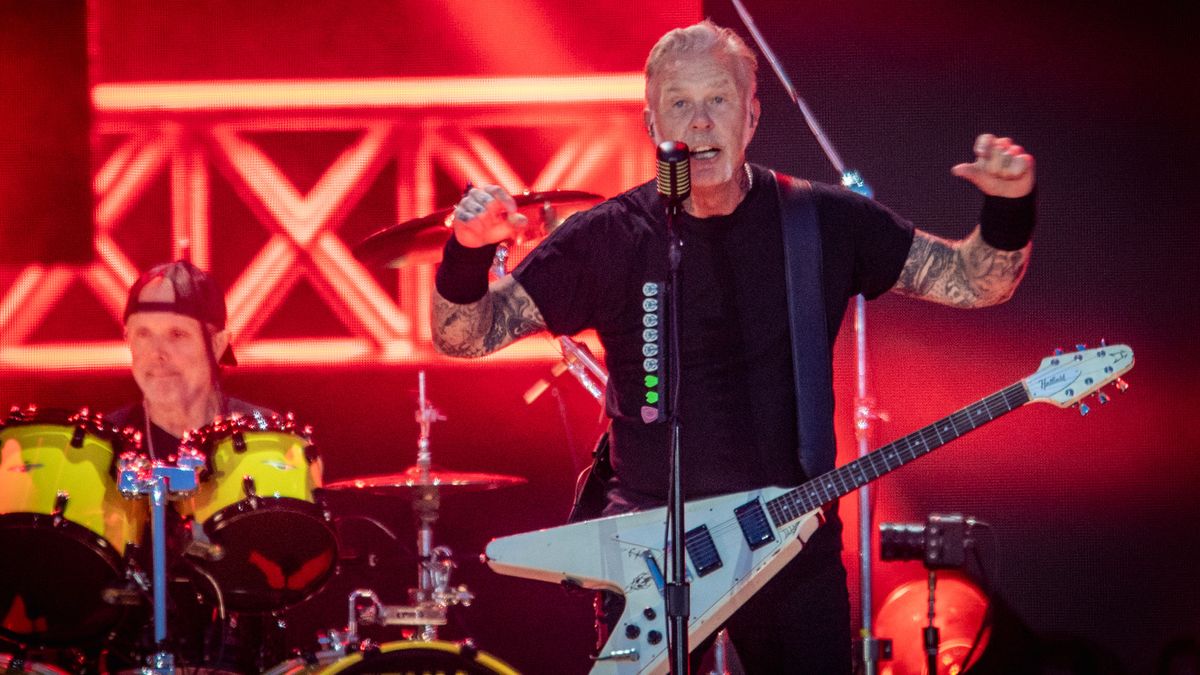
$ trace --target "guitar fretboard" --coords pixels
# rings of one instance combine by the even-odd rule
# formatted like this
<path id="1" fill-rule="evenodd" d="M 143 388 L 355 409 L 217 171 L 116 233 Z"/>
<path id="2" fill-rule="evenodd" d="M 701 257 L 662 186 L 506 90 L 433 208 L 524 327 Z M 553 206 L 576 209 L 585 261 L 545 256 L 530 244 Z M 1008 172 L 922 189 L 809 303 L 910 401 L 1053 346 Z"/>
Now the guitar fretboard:
<path id="1" fill-rule="evenodd" d="M 766 503 L 767 511 L 775 526 L 779 527 L 870 482 L 995 419 L 1027 403 L 1030 399 L 1022 382 L 1018 382 L 847 464 L 810 481 Z"/>

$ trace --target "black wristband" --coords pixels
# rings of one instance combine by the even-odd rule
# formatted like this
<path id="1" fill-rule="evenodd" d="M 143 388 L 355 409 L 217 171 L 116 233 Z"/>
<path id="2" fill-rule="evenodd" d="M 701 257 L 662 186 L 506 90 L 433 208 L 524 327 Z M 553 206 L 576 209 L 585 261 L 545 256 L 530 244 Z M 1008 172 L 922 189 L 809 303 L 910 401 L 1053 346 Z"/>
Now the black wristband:
<path id="1" fill-rule="evenodd" d="M 435 275 L 435 285 L 438 293 L 449 302 L 461 305 L 475 303 L 486 295 L 488 286 L 488 271 L 493 261 L 497 245 L 491 244 L 476 248 L 471 248 L 461 245 L 452 234 L 443 249 L 443 259 Z"/>
<path id="2" fill-rule="evenodd" d="M 985 196 L 980 218 L 981 236 L 985 243 L 994 248 L 1007 251 L 1015 251 L 1023 248 L 1030 242 L 1036 221 L 1036 188 L 1027 195 L 1016 198 Z"/>

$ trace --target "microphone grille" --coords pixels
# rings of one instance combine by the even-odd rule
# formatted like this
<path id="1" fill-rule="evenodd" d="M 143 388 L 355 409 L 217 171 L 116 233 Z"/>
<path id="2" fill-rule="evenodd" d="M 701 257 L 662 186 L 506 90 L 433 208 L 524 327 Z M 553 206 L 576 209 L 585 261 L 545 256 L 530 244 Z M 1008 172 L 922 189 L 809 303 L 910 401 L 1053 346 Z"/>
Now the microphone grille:
<path id="1" fill-rule="evenodd" d="M 659 195 L 666 197 L 676 197 L 680 195 L 687 195 L 691 190 L 691 176 L 686 163 L 663 160 L 659 160 L 658 177 Z"/>
<path id="2" fill-rule="evenodd" d="M 683 201 L 690 195 L 690 157 L 687 146 L 680 142 L 668 141 L 659 145 L 657 154 L 656 179 L 657 190 L 660 195 L 668 199 Z"/>

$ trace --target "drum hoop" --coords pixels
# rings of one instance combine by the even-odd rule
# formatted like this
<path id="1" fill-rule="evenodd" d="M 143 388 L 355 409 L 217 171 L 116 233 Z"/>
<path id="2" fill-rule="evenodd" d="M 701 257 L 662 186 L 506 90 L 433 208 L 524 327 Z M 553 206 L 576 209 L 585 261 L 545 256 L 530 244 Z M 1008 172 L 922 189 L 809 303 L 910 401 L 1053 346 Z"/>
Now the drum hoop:
<path id="1" fill-rule="evenodd" d="M 108 541 L 85 527 L 64 519 L 55 524 L 53 516 L 43 514 L 21 513 L 0 514 L 0 530 L 12 528 L 35 528 L 44 530 L 55 529 L 74 541 L 83 545 L 92 553 L 112 572 L 114 580 L 122 580 L 125 567 L 124 559 L 117 554 Z M 56 633 L 38 633 L 22 634 L 0 627 L 0 637 L 13 642 L 54 648 L 78 646 L 79 635 L 69 639 Z M 95 634 L 89 634 L 84 638 L 88 641 L 101 641 L 111 629 L 111 626 Z M 125 620 L 127 608 L 117 608 L 118 613 L 114 625 Z M 0 672 L 4 672 L 5 664 L 0 660 Z"/>
<path id="2" fill-rule="evenodd" d="M 139 450 L 141 446 L 141 433 L 130 427 L 119 427 L 107 421 L 102 413 L 90 413 L 88 407 L 75 411 L 53 408 L 42 409 L 35 406 L 29 406 L 23 409 L 14 406 L 7 417 L 0 419 L 0 433 L 10 428 L 41 426 L 83 429 L 84 433 L 109 443 L 112 447 L 114 456 L 125 450 Z"/>
<path id="3" fill-rule="evenodd" d="M 294 416 L 290 413 L 285 416 L 274 414 L 269 417 L 254 415 L 240 415 L 228 418 L 222 418 L 200 428 L 186 432 L 180 444 L 181 449 L 197 452 L 208 457 L 208 471 L 212 471 L 211 465 L 215 447 L 225 440 L 239 435 L 261 433 L 275 433 L 287 435 L 303 440 L 306 460 L 310 465 L 318 459 L 319 455 L 316 445 L 311 440 L 312 430 L 311 426 L 298 424 Z"/>
<path id="4" fill-rule="evenodd" d="M 460 656 L 469 661 L 491 669 L 499 675 L 520 675 L 519 672 L 503 661 L 478 648 L 460 643 L 440 641 L 396 641 L 380 645 L 378 651 L 368 656 L 363 652 L 358 652 L 331 664 L 319 671 L 323 675 L 334 675 L 370 659 L 375 658 L 377 654 L 387 654 L 401 652 L 408 650 L 432 650 Z"/>
<path id="5" fill-rule="evenodd" d="M 30 673 L 36 675 L 68 675 L 68 671 L 56 667 L 46 663 L 28 660 L 24 660 L 24 664 L 18 672 L 25 673 Z M 7 672 L 14 667 L 13 654 L 3 653 L 0 656 L 0 672 Z"/>
<path id="6" fill-rule="evenodd" d="M 243 515 L 248 515 L 255 512 L 288 511 L 312 518 L 330 531 L 332 538 L 336 538 L 332 525 L 322 505 L 315 502 L 310 502 L 292 497 L 257 496 L 257 497 L 240 500 L 213 513 L 204 523 L 206 530 L 212 524 L 212 531 L 208 534 L 216 534 L 228 523 Z"/>
<path id="7" fill-rule="evenodd" d="M 0 529 L 10 529 L 25 528 L 43 530 L 54 530 L 83 545 L 93 552 L 119 577 L 124 570 L 124 560 L 116 551 L 108 540 L 89 529 L 65 518 L 44 514 L 19 512 L 15 513 L 0 514 Z"/>

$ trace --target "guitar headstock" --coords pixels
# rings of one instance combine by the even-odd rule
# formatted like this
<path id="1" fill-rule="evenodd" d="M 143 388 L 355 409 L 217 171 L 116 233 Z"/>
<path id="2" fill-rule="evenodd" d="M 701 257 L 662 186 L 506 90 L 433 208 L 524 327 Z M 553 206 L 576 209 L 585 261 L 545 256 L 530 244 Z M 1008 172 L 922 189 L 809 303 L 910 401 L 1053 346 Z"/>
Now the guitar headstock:
<path id="1" fill-rule="evenodd" d="M 1083 344 L 1077 345 L 1075 353 L 1058 350 L 1055 355 L 1044 358 L 1036 372 L 1023 380 L 1031 401 L 1047 402 L 1064 408 L 1079 403 L 1082 414 L 1087 414 L 1088 408 L 1081 401 L 1116 380 L 1118 390 L 1123 392 L 1127 387 L 1119 377 L 1131 369 L 1134 363 L 1133 349 L 1126 345 L 1103 345 L 1099 347 L 1088 349 Z M 1099 395 L 1101 404 L 1109 400 L 1102 391 Z"/>

